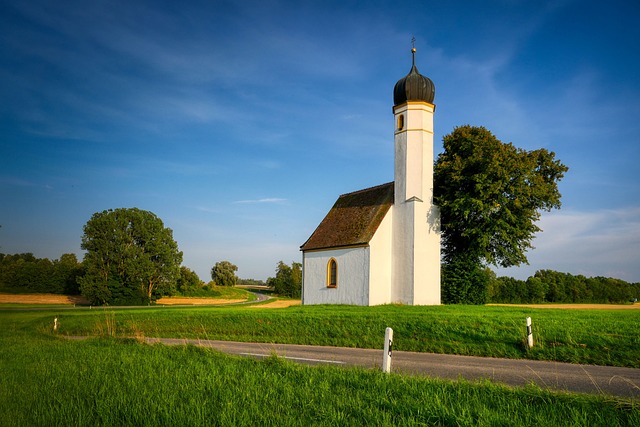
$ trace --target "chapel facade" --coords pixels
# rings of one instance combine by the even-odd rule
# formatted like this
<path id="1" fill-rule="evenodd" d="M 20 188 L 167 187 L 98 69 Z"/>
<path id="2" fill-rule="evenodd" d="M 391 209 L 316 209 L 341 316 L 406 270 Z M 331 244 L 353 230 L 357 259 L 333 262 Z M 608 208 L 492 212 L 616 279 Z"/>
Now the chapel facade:
<path id="1" fill-rule="evenodd" d="M 440 214 L 433 202 L 433 126 L 435 87 L 432 81 L 419 73 L 415 63 L 415 48 L 412 48 L 413 63 L 410 72 L 396 83 L 393 93 L 394 135 L 394 181 L 373 187 L 341 195 L 310 237 L 300 248 L 303 253 L 302 304 L 330 304 L 373 305 L 396 303 L 411 305 L 437 305 L 441 304 L 440 279 Z"/>

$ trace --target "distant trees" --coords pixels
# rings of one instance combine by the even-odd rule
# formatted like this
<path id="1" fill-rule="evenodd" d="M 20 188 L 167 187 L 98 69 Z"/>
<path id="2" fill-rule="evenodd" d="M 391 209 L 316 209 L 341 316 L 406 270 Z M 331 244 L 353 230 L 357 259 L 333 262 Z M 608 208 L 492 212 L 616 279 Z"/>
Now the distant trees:
<path id="1" fill-rule="evenodd" d="M 266 284 L 263 280 L 253 279 L 244 279 L 238 278 L 238 282 L 237 283 L 238 285 L 251 286 L 265 286 Z"/>
<path id="2" fill-rule="evenodd" d="M 83 262 L 86 273 L 79 280 L 81 292 L 93 304 L 145 304 L 173 291 L 180 273 L 182 255 L 173 237 L 171 229 L 165 227 L 160 219 L 153 213 L 135 208 L 121 208 L 113 210 L 107 210 L 94 214 L 84 227 L 81 248 L 87 251 Z"/>
<path id="3" fill-rule="evenodd" d="M 50 261 L 46 258 L 37 258 L 31 253 L 10 255 L 0 254 L 0 290 L 15 293 L 45 293 L 68 294 L 79 294 L 77 279 L 83 272 L 82 266 L 78 261 L 75 254 L 63 254 L 59 260 Z"/>
<path id="4" fill-rule="evenodd" d="M 444 264 L 442 281 L 444 294 L 455 297 L 449 302 L 470 303 L 482 303 L 483 290 L 475 290 L 473 286 L 480 286 L 484 283 L 476 273 L 482 270 L 482 265 L 513 266 L 528 262 L 525 253 L 531 246 L 531 242 L 539 228 L 535 223 L 540 217 L 540 211 L 561 207 L 560 196 L 557 185 L 568 168 L 555 158 L 555 154 L 544 149 L 529 151 L 517 148 L 511 143 L 504 144 L 485 128 L 466 125 L 455 128 L 453 132 L 443 138 L 444 151 L 437 158 L 434 168 L 434 201 L 441 213 L 442 249 Z M 473 285 L 460 279 L 464 264 L 474 279 Z M 458 289 L 448 289 L 455 286 L 463 286 Z M 448 276 L 453 273 L 459 276 Z"/>
<path id="5" fill-rule="evenodd" d="M 78 280 L 84 273 L 83 265 L 79 262 L 75 254 L 70 253 L 68 254 L 64 254 L 57 260 L 53 260 L 53 271 L 52 284 L 55 289 L 62 289 L 61 293 L 69 295 L 80 294 L 80 290 Z"/>
<path id="6" fill-rule="evenodd" d="M 496 277 L 495 273 L 485 267 L 470 269 L 464 261 L 459 264 L 449 263 L 444 265 L 445 273 L 450 281 L 459 281 L 452 286 L 443 288 L 442 299 L 445 304 L 460 298 L 455 292 L 461 292 L 473 303 L 479 300 L 495 303 L 625 303 L 635 299 L 640 300 L 640 283 L 630 283 L 620 279 L 604 277 L 588 277 L 549 270 L 540 270 L 525 280 L 520 280 L 510 277 Z M 10 255 L 0 253 L 0 292 L 17 293 L 51 293 L 72 295 L 79 293 L 79 285 L 84 273 L 83 263 L 79 262 L 75 254 L 63 254 L 59 259 L 51 261 L 46 258 L 37 258 L 31 253 Z M 289 266 L 280 261 L 276 269 L 276 277 L 268 278 L 267 283 L 278 295 L 299 298 L 301 291 L 301 264 L 294 262 Z M 185 266 L 181 266 L 174 285 L 169 286 L 170 292 L 177 291 L 182 295 L 197 296 L 206 296 L 209 289 L 199 278 L 197 274 Z M 264 282 L 250 279 L 238 279 L 242 284 L 264 285 Z"/>
<path id="7" fill-rule="evenodd" d="M 539 270 L 525 281 L 507 277 L 492 278 L 488 286 L 488 301 L 497 303 L 624 303 L 636 299 L 640 299 L 640 283 L 631 283 L 618 279 L 602 277 L 586 277 L 581 275 L 575 276 L 568 273 L 564 273 L 548 270 Z"/>
<path id="8" fill-rule="evenodd" d="M 292 262 L 291 266 L 286 265 L 282 260 L 277 265 L 275 277 L 268 278 L 267 285 L 273 288 L 275 293 L 281 296 L 285 296 L 293 298 L 301 298 L 302 278 L 302 264 L 297 262 Z"/>
<path id="9" fill-rule="evenodd" d="M 239 269 L 237 266 L 228 261 L 219 261 L 221 262 L 216 262 L 211 271 L 211 276 L 212 280 L 216 286 L 236 286 L 238 279 L 235 272 Z"/>

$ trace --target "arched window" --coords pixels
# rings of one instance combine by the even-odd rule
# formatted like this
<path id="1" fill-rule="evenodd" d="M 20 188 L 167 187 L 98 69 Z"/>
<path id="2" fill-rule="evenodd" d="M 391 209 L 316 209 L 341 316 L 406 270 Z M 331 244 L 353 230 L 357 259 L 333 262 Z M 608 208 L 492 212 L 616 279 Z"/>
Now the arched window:
<path id="1" fill-rule="evenodd" d="M 331 258 L 328 263 L 327 268 L 327 287 L 337 287 L 338 269 L 336 260 L 333 258 Z"/>
<path id="2" fill-rule="evenodd" d="M 403 116 L 402 114 L 398 116 L 397 126 L 397 130 L 399 131 L 404 129 L 404 114 Z"/>

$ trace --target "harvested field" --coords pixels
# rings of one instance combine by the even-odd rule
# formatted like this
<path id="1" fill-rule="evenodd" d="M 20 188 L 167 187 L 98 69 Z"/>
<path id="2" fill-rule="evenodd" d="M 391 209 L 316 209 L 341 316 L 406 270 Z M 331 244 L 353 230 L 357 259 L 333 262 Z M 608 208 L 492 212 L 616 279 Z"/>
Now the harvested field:
<path id="1" fill-rule="evenodd" d="M 203 298 L 195 297 L 191 298 L 187 297 L 165 297 L 158 299 L 156 303 L 159 305 L 208 305 L 229 304 L 246 302 L 248 299 L 233 299 L 211 298 Z"/>
<path id="2" fill-rule="evenodd" d="M 617 310 L 640 309 L 640 303 L 636 303 L 634 304 L 485 304 L 488 306 L 520 307 L 528 308 L 571 309 L 598 310 Z"/>
<path id="3" fill-rule="evenodd" d="M 0 303 L 19 304 L 28 304 L 35 305 L 39 304 L 48 305 L 89 305 L 88 300 L 81 296 L 72 296 L 53 294 L 0 294 Z M 198 298 L 174 297 L 165 297 L 158 300 L 156 304 L 163 305 L 204 305 L 227 304 L 245 302 L 246 299 Z"/>
<path id="4" fill-rule="evenodd" d="M 275 300 L 273 301 L 265 304 L 255 305 L 251 306 L 251 308 L 284 308 L 301 304 L 301 300 Z"/>
<path id="5" fill-rule="evenodd" d="M 89 303 L 83 296 L 71 296 L 55 294 L 0 294 L 0 303 L 21 304 L 49 304 L 72 305 L 78 304 L 79 305 L 88 305 Z"/>

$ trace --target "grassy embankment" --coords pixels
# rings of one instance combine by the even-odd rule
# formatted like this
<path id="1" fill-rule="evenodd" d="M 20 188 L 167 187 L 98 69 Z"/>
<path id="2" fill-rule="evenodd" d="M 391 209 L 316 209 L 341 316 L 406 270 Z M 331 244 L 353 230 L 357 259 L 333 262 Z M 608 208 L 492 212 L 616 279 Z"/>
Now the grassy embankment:
<path id="1" fill-rule="evenodd" d="M 59 312 L 60 333 L 67 335 L 100 335 L 108 328 L 115 337 L 159 337 L 212 339 L 371 348 L 380 348 L 386 326 L 394 329 L 394 348 L 400 350 L 482 356 L 531 359 L 640 368 L 640 310 L 552 310 L 505 307 L 460 306 L 419 307 L 397 306 L 363 307 L 339 306 L 314 306 L 269 311 L 227 307 L 218 309 L 200 308 L 181 309 L 177 308 L 116 310 L 105 309 Z M 525 343 L 525 319 L 531 315 L 536 346 L 527 350 Z"/>
<path id="2" fill-rule="evenodd" d="M 219 323 L 229 329 L 234 320 L 241 323 L 234 331 L 246 330 L 238 336 L 249 337 L 251 324 L 270 336 L 285 337 L 291 321 L 295 330 L 324 330 L 332 317 L 345 333 L 347 323 L 357 323 L 351 333 L 359 328 L 367 341 L 367 329 L 399 319 L 395 326 L 409 332 L 412 318 L 417 330 L 435 321 L 443 331 L 457 323 L 458 332 L 473 329 L 485 330 L 495 317 L 496 330 L 509 323 L 519 330 L 521 313 L 517 310 L 470 307 L 423 309 L 388 307 L 368 309 L 322 307 L 309 310 L 299 308 L 273 311 L 221 308 L 200 309 L 88 310 L 59 313 L 55 311 L 21 312 L 0 311 L 0 426 L 111 425 L 381 425 L 460 425 L 621 426 L 640 425 L 640 409 L 637 403 L 601 396 L 576 395 L 547 391 L 532 386 L 520 389 L 513 389 L 485 382 L 448 381 L 384 374 L 372 370 L 298 366 L 275 358 L 260 361 L 222 355 L 208 349 L 141 344 L 131 339 L 100 338 L 84 341 L 63 340 L 51 333 L 52 316 L 59 315 L 62 332 L 101 331 L 103 335 L 124 332 L 135 323 L 139 329 L 148 321 L 149 332 L 160 334 L 184 334 L 180 328 L 167 326 L 183 322 L 200 336 Z M 610 324 L 596 318 L 594 327 L 622 326 L 630 320 L 621 313 L 622 317 Z M 588 316 L 577 314 L 578 321 L 588 323 Z"/>

